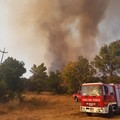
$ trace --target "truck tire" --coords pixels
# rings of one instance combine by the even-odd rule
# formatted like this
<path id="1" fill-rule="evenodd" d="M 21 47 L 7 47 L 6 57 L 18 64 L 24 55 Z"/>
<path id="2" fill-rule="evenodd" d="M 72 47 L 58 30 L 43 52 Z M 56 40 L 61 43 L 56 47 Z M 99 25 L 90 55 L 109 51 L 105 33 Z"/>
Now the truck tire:
<path id="1" fill-rule="evenodd" d="M 86 116 L 92 116 L 92 113 L 88 113 L 89 112 L 85 113 L 88 115 Z"/>
<path id="2" fill-rule="evenodd" d="M 112 118 L 114 113 L 113 112 L 112 106 L 110 104 L 109 109 L 109 111 L 107 115 L 108 118 Z"/>
<path id="3" fill-rule="evenodd" d="M 120 113 L 120 110 L 117 104 L 115 107 L 115 113 L 118 114 Z"/>

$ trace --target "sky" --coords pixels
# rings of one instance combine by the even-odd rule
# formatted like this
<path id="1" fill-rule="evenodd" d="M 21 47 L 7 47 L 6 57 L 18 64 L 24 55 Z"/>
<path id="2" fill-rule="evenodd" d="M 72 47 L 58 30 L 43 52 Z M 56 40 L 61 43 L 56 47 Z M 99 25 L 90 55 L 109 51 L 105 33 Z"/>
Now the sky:
<path id="1" fill-rule="evenodd" d="M 0 50 L 3 50 L 5 48 L 8 53 L 4 55 L 4 61 L 8 56 L 15 58 L 20 61 L 24 62 L 27 69 L 27 73 L 23 76 L 28 77 L 31 75 L 29 71 L 33 64 L 39 65 L 44 62 L 45 66 L 49 69 L 47 71 L 61 69 L 68 61 L 76 60 L 78 56 L 82 55 L 90 60 L 94 58 L 94 56 L 99 52 L 101 45 L 108 44 L 113 41 L 120 38 L 120 18 L 119 9 L 120 1 L 118 0 L 58 0 L 0 0 Z M 0 58 L 2 55 L 0 52 Z"/>

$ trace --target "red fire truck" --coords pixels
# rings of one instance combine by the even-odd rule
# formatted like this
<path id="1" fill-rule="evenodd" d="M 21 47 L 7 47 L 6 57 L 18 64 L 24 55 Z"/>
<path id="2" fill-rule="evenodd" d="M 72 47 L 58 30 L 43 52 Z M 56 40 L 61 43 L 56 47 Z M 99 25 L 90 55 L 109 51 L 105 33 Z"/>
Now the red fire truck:
<path id="1" fill-rule="evenodd" d="M 82 86 L 82 92 L 81 103 L 80 110 L 81 112 L 85 112 L 87 115 L 91 116 L 93 112 L 94 113 L 105 114 L 110 117 L 112 117 L 114 113 L 119 113 L 120 111 L 120 84 L 114 84 L 110 83 L 112 84 L 96 83 L 84 83 Z"/>

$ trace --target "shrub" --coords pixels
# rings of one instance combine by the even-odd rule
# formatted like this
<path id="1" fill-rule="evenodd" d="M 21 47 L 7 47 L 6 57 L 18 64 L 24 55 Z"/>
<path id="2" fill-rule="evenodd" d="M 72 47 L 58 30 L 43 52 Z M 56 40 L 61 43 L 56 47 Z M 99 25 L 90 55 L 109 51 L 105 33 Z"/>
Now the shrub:
<path id="1" fill-rule="evenodd" d="M 7 93 L 8 89 L 7 91 L 7 85 L 5 81 L 4 80 L 0 80 L 0 102 L 5 102 L 7 97 Z"/>

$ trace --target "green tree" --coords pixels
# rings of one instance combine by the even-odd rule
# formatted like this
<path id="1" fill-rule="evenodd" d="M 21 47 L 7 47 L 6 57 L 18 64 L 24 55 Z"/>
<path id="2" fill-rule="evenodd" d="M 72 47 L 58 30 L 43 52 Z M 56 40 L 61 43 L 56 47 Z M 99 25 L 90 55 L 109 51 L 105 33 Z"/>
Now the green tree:
<path id="1" fill-rule="evenodd" d="M 78 59 L 78 61 L 74 62 L 69 62 L 65 67 L 63 70 L 61 75 L 64 81 L 65 85 L 66 87 L 67 85 L 68 93 L 73 93 L 79 90 L 82 83 L 87 82 L 88 82 L 92 79 L 94 74 L 95 74 L 95 69 L 93 69 L 92 65 L 89 63 L 87 59 L 82 57 L 81 55 Z"/>
<path id="2" fill-rule="evenodd" d="M 48 91 L 55 93 L 60 94 L 64 92 L 64 87 L 62 85 L 63 81 L 62 83 L 61 76 L 59 75 L 61 75 L 59 71 L 56 71 L 56 73 L 52 71 L 51 71 L 49 75 L 48 80 L 46 82 L 46 86 L 47 84 Z"/>
<path id="3" fill-rule="evenodd" d="M 7 98 L 8 90 L 6 82 L 4 80 L 0 80 L 0 102 L 6 102 Z"/>
<path id="4" fill-rule="evenodd" d="M 12 58 L 13 57 L 8 57 L 0 66 L 0 74 L 1 72 L 0 76 L 1 80 L 5 80 L 6 85 L 7 83 L 8 93 L 9 97 L 12 98 L 17 97 L 15 96 L 21 97 L 21 94 L 24 88 L 21 80 L 22 75 L 26 72 L 26 69 L 24 67 L 24 63 Z"/>
<path id="5" fill-rule="evenodd" d="M 116 40 L 118 41 L 115 41 L 111 43 L 108 45 L 104 45 L 100 50 L 99 55 L 98 55 L 94 58 L 94 62 L 96 69 L 97 67 L 99 71 L 104 77 L 106 79 L 110 78 L 112 81 L 111 77 L 112 78 L 117 75 L 120 74 L 120 40 Z"/>
<path id="6" fill-rule="evenodd" d="M 42 64 L 38 66 L 34 65 L 33 66 L 31 69 L 32 74 L 34 74 L 30 77 L 30 81 L 32 85 L 31 86 L 31 90 L 33 91 L 37 91 L 38 93 L 42 91 L 44 91 L 46 85 L 45 84 L 46 78 L 47 80 L 47 75 L 46 71 L 47 69 L 44 65 L 44 63 L 42 63 Z"/>

